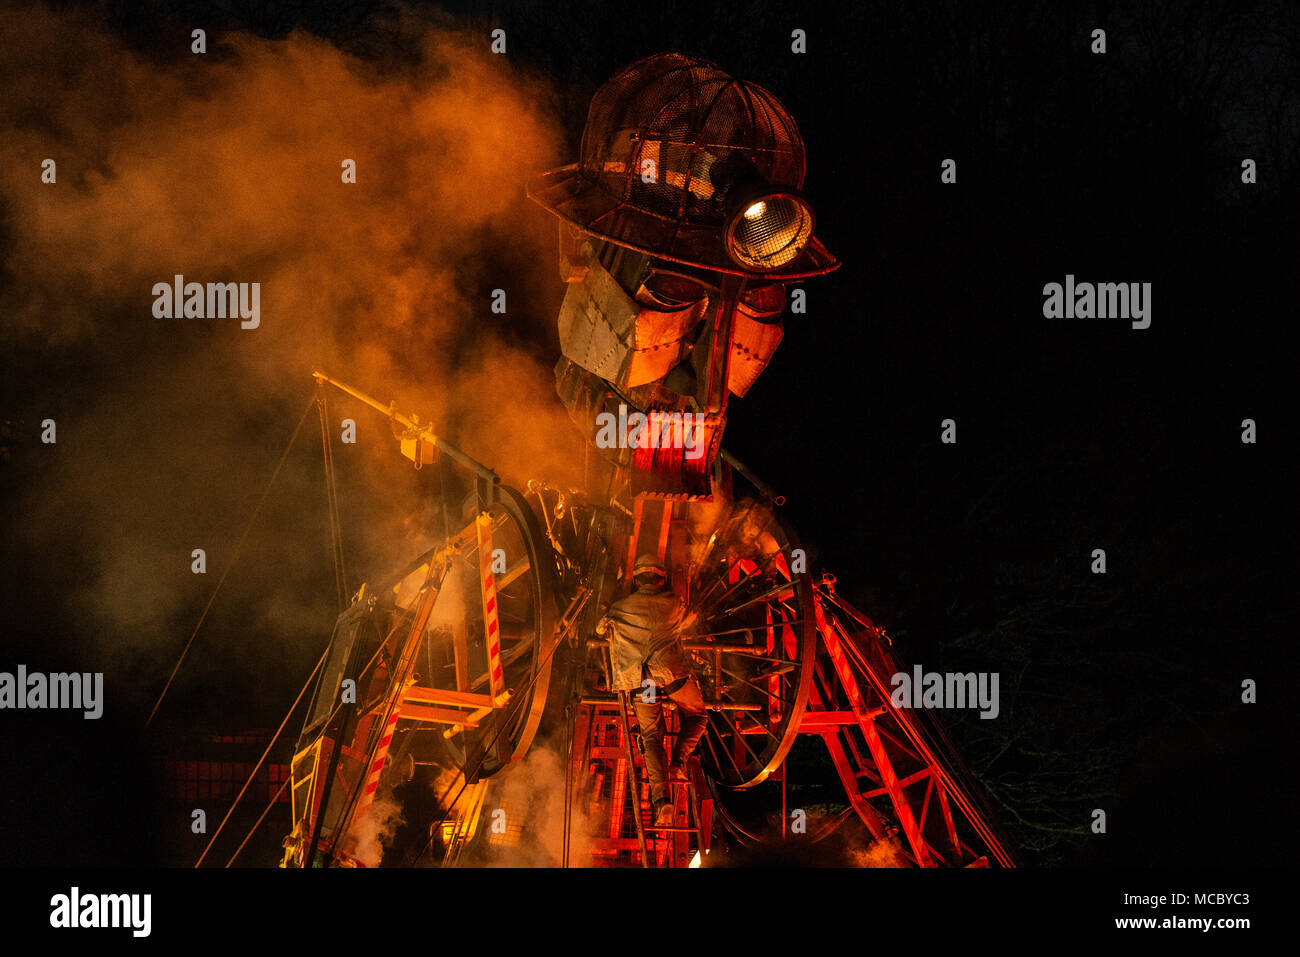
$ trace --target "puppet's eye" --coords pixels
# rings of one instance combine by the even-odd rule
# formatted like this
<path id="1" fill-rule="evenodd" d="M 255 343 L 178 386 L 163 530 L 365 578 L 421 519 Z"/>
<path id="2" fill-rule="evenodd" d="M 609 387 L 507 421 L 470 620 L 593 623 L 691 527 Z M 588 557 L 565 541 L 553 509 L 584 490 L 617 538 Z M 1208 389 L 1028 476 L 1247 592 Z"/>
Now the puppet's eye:
<path id="1" fill-rule="evenodd" d="M 676 309 L 698 302 L 706 296 L 706 290 L 702 285 L 688 278 L 665 273 L 652 273 L 641 285 L 636 297 L 643 305 Z"/>

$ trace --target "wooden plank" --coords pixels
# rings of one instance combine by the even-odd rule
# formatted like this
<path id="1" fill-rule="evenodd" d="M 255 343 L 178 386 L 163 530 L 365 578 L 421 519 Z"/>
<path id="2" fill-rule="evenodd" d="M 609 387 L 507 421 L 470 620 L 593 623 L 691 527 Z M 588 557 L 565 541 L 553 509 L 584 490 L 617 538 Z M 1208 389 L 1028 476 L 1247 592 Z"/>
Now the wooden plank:
<path id="1" fill-rule="evenodd" d="M 401 718 L 438 724 L 457 724 L 467 727 L 477 727 L 477 722 L 470 720 L 464 712 L 449 709 L 445 709 L 416 704 L 403 706 Z"/>
<path id="2" fill-rule="evenodd" d="M 503 590 L 531 568 L 530 562 L 526 557 L 502 575 L 497 581 L 496 585 L 498 593 Z"/>
<path id="3" fill-rule="evenodd" d="M 491 696 L 469 692 L 413 686 L 406 690 L 402 700 L 429 705 L 447 705 L 475 709 L 493 707 Z"/>

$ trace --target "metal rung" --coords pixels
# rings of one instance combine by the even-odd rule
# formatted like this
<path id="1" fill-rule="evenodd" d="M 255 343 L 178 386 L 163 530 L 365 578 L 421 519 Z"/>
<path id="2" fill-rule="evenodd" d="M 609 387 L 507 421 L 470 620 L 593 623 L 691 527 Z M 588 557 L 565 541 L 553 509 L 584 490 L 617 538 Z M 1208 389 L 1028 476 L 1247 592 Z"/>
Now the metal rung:
<path id="1" fill-rule="evenodd" d="M 719 701 L 708 701 L 704 703 L 707 711 L 761 712 L 769 706 L 759 703 L 743 703 Z M 618 698 L 607 698 L 595 695 L 590 695 L 580 698 L 580 704 L 585 705 L 618 709 L 619 703 Z M 676 703 L 669 698 L 660 702 L 665 709 L 677 707 Z"/>

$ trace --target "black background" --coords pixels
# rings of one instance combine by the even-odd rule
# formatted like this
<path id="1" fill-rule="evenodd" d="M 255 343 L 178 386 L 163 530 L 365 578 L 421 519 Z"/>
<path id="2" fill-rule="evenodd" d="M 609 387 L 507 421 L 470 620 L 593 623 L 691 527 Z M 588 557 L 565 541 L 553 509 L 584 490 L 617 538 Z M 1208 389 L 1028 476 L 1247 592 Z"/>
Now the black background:
<path id="1" fill-rule="evenodd" d="M 507 29 L 511 55 L 553 75 L 574 155 L 591 93 L 625 62 L 663 49 L 698 54 L 774 91 L 797 118 L 809 152 L 807 189 L 818 215 L 818 233 L 844 267 L 807 285 L 808 315 L 787 317 L 785 342 L 757 387 L 731 410 L 727 446 L 788 499 L 786 516 L 839 580 L 841 591 L 888 627 L 905 659 L 933 669 L 1001 671 L 1004 714 L 998 722 L 953 721 L 955 736 L 1032 865 L 1277 864 L 1289 859 L 1296 834 L 1288 794 L 1292 686 L 1293 397 L 1300 15 L 1279 3 L 1024 4 L 1000 10 L 964 3 L 844 3 L 837 8 L 769 3 L 544 4 L 444 4 L 469 24 Z M 88 732 L 79 716 L 4 713 L 0 862 L 11 864 L 151 863 L 175 857 L 159 837 L 153 737 L 139 731 L 139 715 L 109 716 Z M 369 3 L 142 3 L 101 5 L 126 42 L 143 51 L 188 34 L 190 21 L 273 36 L 304 28 L 365 56 L 401 40 L 389 6 Z M 80 670 L 58 583 L 77 572 L 6 543 L 0 608 L 9 662 L 39 655 L 46 671 Z M 1081 281 L 1152 282 L 1152 325 L 1042 318 L 1042 287 L 1070 273 Z M 32 421 L 31 395 L 94 385 L 95 369 L 41 364 L 28 355 L 5 370 L 6 410 Z M 33 475 L 40 446 L 22 436 L 3 475 L 6 510 Z M 229 714 L 231 729 L 276 720 L 284 705 L 272 700 L 262 712 Z M 288 704 L 310 660 L 285 665 L 283 704 Z M 1091 808 L 1107 808 L 1108 834 L 1087 833 Z M 1259 681 L 1259 705 L 1239 704 L 1242 679 Z M 1089 53 L 1092 28 L 1108 29 L 1108 53 Z M 1091 549 L 1106 548 L 1108 574 L 1090 575 Z M 958 444 L 940 445 L 940 420 L 957 420 Z M 790 30 L 808 31 L 808 54 L 790 54 Z M 1241 444 L 1241 419 L 1257 420 L 1259 444 Z M 958 183 L 940 184 L 940 161 L 957 159 Z M 1258 184 L 1240 183 L 1242 158 L 1258 161 Z"/>

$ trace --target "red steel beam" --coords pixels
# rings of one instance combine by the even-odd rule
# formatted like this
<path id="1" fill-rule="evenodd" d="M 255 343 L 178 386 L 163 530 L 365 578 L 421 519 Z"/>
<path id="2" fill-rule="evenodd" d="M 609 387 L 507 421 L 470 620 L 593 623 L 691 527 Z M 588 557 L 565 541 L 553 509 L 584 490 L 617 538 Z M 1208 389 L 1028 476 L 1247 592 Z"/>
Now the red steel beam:
<path id="1" fill-rule="evenodd" d="M 838 678 L 848 697 L 850 706 L 865 737 L 874 762 L 881 775 L 882 781 L 889 794 L 899 820 L 919 865 L 925 867 L 935 866 L 909 803 L 874 724 L 874 715 L 870 714 L 840 644 L 839 637 L 826 621 L 820 596 L 814 595 L 817 628 L 827 649 Z"/>

